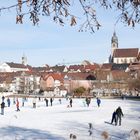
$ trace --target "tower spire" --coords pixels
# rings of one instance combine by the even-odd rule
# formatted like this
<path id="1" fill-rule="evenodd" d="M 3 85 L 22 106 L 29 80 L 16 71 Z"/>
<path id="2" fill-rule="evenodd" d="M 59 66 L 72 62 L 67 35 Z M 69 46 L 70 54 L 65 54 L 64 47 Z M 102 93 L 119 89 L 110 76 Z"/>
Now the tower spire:
<path id="1" fill-rule="evenodd" d="M 111 39 L 111 54 L 113 57 L 114 50 L 118 48 L 118 38 L 116 34 L 116 31 L 114 29 L 113 35 Z"/>
<path id="2" fill-rule="evenodd" d="M 22 64 L 26 66 L 27 64 L 27 58 L 23 52 L 22 60 Z"/>
<path id="3" fill-rule="evenodd" d="M 113 56 L 115 51 L 118 47 L 118 38 L 116 34 L 115 28 L 114 26 L 114 30 L 113 35 L 111 39 L 111 54 L 109 58 L 109 62 L 111 62 L 112 64 L 113 60 Z"/>

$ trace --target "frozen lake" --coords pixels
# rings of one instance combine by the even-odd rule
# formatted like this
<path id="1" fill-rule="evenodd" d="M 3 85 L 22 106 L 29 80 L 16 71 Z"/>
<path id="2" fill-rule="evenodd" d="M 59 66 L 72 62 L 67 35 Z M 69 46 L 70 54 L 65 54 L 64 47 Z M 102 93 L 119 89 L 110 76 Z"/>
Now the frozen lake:
<path id="1" fill-rule="evenodd" d="M 62 104 L 59 103 L 58 99 L 54 99 L 53 106 L 50 106 L 50 101 L 48 107 L 45 106 L 45 101 L 42 99 L 40 102 L 37 98 L 37 107 L 33 109 L 32 99 L 28 99 L 25 103 L 24 107 L 22 107 L 22 101 L 23 100 L 19 99 L 20 103 L 20 110 L 18 113 L 16 110 L 16 105 L 13 104 L 11 98 L 11 106 L 6 108 L 5 106 L 4 115 L 0 115 L 0 140 L 69 140 L 70 134 L 75 134 L 78 140 L 101 140 L 103 139 L 101 135 L 103 131 L 106 131 L 111 139 L 112 140 L 130 140 L 129 135 L 131 130 L 134 129 L 138 130 L 140 133 L 140 101 L 123 100 L 111 99 L 101 99 L 101 105 L 99 108 L 96 103 L 96 99 L 92 99 L 89 107 L 85 106 L 85 99 L 73 99 L 73 107 L 68 109 L 69 100 L 62 99 Z M 110 124 L 113 111 L 118 107 L 119 105 L 122 109 L 124 116 L 122 119 L 122 126 L 117 126 Z M 92 123 L 93 127 L 91 136 L 89 136 L 89 123 Z M 7 106 L 6 97 L 5 102 L 6 106 Z"/>

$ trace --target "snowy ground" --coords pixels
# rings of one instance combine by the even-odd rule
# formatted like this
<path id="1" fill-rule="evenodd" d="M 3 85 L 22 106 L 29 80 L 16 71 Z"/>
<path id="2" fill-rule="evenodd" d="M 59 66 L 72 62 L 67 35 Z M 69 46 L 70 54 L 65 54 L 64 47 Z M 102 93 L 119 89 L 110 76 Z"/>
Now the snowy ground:
<path id="1" fill-rule="evenodd" d="M 129 134 L 132 129 L 137 129 L 140 133 L 140 101 L 123 100 L 109 99 L 101 99 L 101 107 L 97 107 L 95 99 L 92 99 L 89 107 L 85 107 L 83 103 L 84 99 L 73 99 L 73 108 L 66 108 L 69 103 L 66 99 L 62 99 L 62 104 L 59 104 L 58 99 L 54 99 L 53 106 L 46 107 L 44 100 L 40 101 L 37 101 L 37 107 L 35 110 L 32 106 L 32 99 L 28 99 L 24 107 L 20 107 L 20 112 L 15 111 L 17 107 L 11 103 L 11 107 L 6 107 L 5 110 L 4 115 L 0 115 L 0 140 L 70 140 L 69 136 L 71 133 L 76 135 L 78 140 L 99 140 L 103 139 L 101 135 L 102 131 L 106 131 L 110 134 L 111 140 L 129 140 Z M 111 120 L 112 112 L 120 105 L 123 111 L 124 115 L 122 119 L 122 126 L 116 126 L 109 124 Z M 89 128 L 88 123 L 93 123 L 93 129 L 92 131 L 93 133 L 90 137 L 88 132 Z M 7 106 L 7 104 L 5 98 L 5 102 Z M 21 106 L 21 101 L 20 104 Z"/>

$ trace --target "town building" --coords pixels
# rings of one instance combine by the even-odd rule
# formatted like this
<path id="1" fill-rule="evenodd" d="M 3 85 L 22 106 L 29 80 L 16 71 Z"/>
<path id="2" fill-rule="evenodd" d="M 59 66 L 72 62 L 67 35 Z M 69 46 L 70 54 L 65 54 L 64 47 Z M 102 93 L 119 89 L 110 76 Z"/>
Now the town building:
<path id="1" fill-rule="evenodd" d="M 25 71 L 29 71 L 28 67 L 23 64 L 10 62 L 5 62 L 1 64 L 0 65 L 0 72 L 12 72 Z"/>
<path id="2" fill-rule="evenodd" d="M 109 58 L 109 62 L 111 63 L 122 64 L 126 63 L 127 64 L 133 63 L 138 61 L 139 52 L 139 48 L 119 48 L 118 43 L 118 38 L 116 34 L 116 32 L 114 32 L 112 37 L 111 40 L 111 54 Z"/>
<path id="3" fill-rule="evenodd" d="M 24 54 L 22 57 L 21 63 L 9 62 L 4 62 L 0 64 L 0 72 L 14 72 L 25 71 L 29 71 L 29 68 L 27 64 L 27 58 Z"/>
<path id="4" fill-rule="evenodd" d="M 64 78 L 62 74 L 60 73 L 44 73 L 40 78 L 40 90 L 43 91 L 45 97 L 46 96 L 56 96 L 54 97 L 58 96 L 62 96 L 61 97 L 66 95 L 67 93 L 67 91 L 65 87 L 64 86 Z"/>

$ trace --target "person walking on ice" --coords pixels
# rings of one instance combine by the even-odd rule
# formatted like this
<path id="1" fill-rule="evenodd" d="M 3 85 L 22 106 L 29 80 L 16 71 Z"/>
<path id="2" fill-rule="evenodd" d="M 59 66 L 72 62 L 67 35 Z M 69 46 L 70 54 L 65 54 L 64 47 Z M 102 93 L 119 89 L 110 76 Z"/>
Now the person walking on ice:
<path id="1" fill-rule="evenodd" d="M 117 126 L 119 120 L 119 125 L 121 125 L 121 124 L 122 118 L 121 120 L 122 116 L 124 116 L 123 112 L 122 111 L 121 107 L 118 107 L 116 111 L 116 124 Z"/>
<path id="2" fill-rule="evenodd" d="M 114 111 L 112 115 L 112 118 L 111 123 L 112 125 L 114 121 L 116 126 L 117 125 L 116 114 L 117 116 L 116 111 Z"/>
<path id="3" fill-rule="evenodd" d="M 15 111 L 20 111 L 19 106 L 19 102 L 17 98 L 16 103 L 17 110 Z"/>
<path id="4" fill-rule="evenodd" d="M 46 104 L 46 108 L 48 105 L 48 99 L 46 97 L 44 100 Z"/>
<path id="5" fill-rule="evenodd" d="M 22 100 L 22 107 L 24 107 L 25 99 L 25 97 L 23 97 Z"/>
<path id="6" fill-rule="evenodd" d="M 4 99 L 1 104 L 1 115 L 4 115 L 4 110 L 5 106 Z"/>
<path id="7" fill-rule="evenodd" d="M 33 98 L 33 108 L 36 108 L 36 98 L 37 97 Z"/>
<path id="8" fill-rule="evenodd" d="M 52 107 L 53 99 L 54 98 L 50 98 L 50 103 Z"/>
<path id="9" fill-rule="evenodd" d="M 70 107 L 72 107 L 72 101 L 73 103 L 72 98 L 70 98 L 69 104 L 70 102 Z"/>
<path id="10" fill-rule="evenodd" d="M 100 107 L 101 101 L 98 97 L 96 98 L 98 107 Z"/>
<path id="11" fill-rule="evenodd" d="M 61 105 L 61 98 L 59 98 L 59 102 Z"/>
<path id="12" fill-rule="evenodd" d="M 8 107 L 10 107 L 10 100 L 8 96 L 7 101 Z"/>

